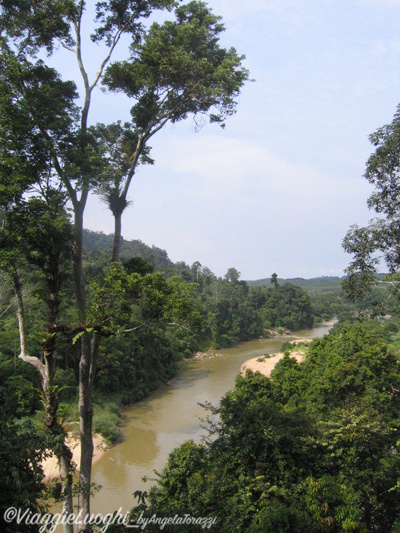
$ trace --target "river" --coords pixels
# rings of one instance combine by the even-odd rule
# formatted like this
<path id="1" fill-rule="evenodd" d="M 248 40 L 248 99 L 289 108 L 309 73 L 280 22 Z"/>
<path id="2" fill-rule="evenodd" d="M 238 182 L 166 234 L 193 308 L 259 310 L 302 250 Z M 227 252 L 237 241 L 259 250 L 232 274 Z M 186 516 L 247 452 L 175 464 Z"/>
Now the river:
<path id="1" fill-rule="evenodd" d="M 198 404 L 207 401 L 216 406 L 227 391 L 233 388 L 235 379 L 239 372 L 241 364 L 247 360 L 266 353 L 274 353 L 279 351 L 283 342 L 291 339 L 288 335 L 242 343 L 229 349 L 217 350 L 221 356 L 208 359 L 184 362 L 180 365 L 178 376 L 169 384 L 125 411 L 124 416 L 124 441 L 110 449 L 93 468 L 93 481 L 103 487 L 92 500 L 92 512 L 105 514 L 122 508 L 123 513 L 129 510 L 135 505 L 133 491 L 148 489 L 154 482 L 143 483 L 142 477 L 146 476 L 155 479 L 154 470 L 160 471 L 166 463 L 169 453 L 186 440 L 192 439 L 198 442 L 206 432 L 201 426 L 201 419 L 208 413 Z M 305 338 L 315 338 L 324 336 L 329 330 L 330 326 L 320 325 L 312 329 L 296 332 L 296 337 Z"/>

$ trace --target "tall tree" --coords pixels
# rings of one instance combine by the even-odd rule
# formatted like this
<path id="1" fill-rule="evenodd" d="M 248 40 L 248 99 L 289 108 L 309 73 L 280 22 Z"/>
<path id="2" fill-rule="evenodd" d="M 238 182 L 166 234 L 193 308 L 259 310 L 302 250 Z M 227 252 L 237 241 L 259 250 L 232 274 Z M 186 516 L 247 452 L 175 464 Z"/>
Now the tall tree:
<path id="1" fill-rule="evenodd" d="M 273 273 L 271 277 L 271 285 L 272 283 L 273 287 L 278 288 L 279 284 L 278 283 L 278 275 L 275 273 Z"/>
<path id="2" fill-rule="evenodd" d="M 35 367 L 40 373 L 46 418 L 45 422 L 48 438 L 48 443 L 59 460 L 64 510 L 72 514 L 72 483 L 71 452 L 65 443 L 65 432 L 57 416 L 59 392 L 54 385 L 55 364 L 58 336 L 58 325 L 61 300 L 60 296 L 71 256 L 72 233 L 68 215 L 65 210 L 65 196 L 51 187 L 51 158 L 49 148 L 34 121 L 28 108 L 16 95 L 19 91 L 14 87 L 24 79 L 26 92 L 36 92 L 38 82 L 56 89 L 58 81 L 53 72 L 45 69 L 40 63 L 35 70 L 25 63 L 18 65 L 15 55 L 4 50 L 9 61 L 0 65 L 0 134 L 2 141 L 0 148 L 0 218 L 1 222 L 0 239 L 0 268 L 7 273 L 14 288 L 17 311 L 20 345 L 19 358 Z M 42 326 L 41 353 L 33 353 L 28 341 L 23 290 L 19 269 L 26 266 L 35 271 L 39 292 L 47 310 L 47 316 Z M 74 91 L 72 87 L 63 86 L 63 96 L 58 103 L 64 108 L 64 120 L 60 115 L 58 126 L 53 125 L 52 134 L 59 137 L 57 130 L 68 124 L 66 120 L 69 110 L 66 102 Z M 23 200 L 26 193 L 30 194 L 30 200 Z M 65 526 L 65 531 L 72 531 L 72 526 Z"/>
<path id="3" fill-rule="evenodd" d="M 54 451 L 59 463 L 62 488 L 63 509 L 66 514 L 73 513 L 72 490 L 72 453 L 65 441 L 65 431 L 57 415 L 59 400 L 59 391 L 54 382 L 58 338 L 63 329 L 59 322 L 62 289 L 70 264 L 72 237 L 72 230 L 68 215 L 65 210 L 65 198 L 59 191 L 42 186 L 43 197 L 31 197 L 27 202 L 21 201 L 9 207 L 2 215 L 0 237 L 0 267 L 6 271 L 12 280 L 15 294 L 20 342 L 20 351 L 19 358 L 35 367 L 40 372 L 45 413 L 45 424 L 50 448 Z M 37 285 L 36 289 L 46 307 L 46 314 L 41 333 L 41 353 L 33 353 L 28 341 L 27 324 L 22 286 L 20 279 L 20 268 L 25 266 L 33 268 Z M 69 533 L 73 531 L 73 524 L 64 524 L 64 531 Z"/>
<path id="4" fill-rule="evenodd" d="M 85 283 L 83 275 L 82 248 L 84 213 L 89 193 L 97 187 L 107 152 L 89 126 L 93 91 L 102 83 L 111 90 L 123 91 L 136 100 L 131 112 L 132 120 L 129 131 L 122 130 L 122 138 L 127 134 L 131 145 L 127 151 L 129 168 L 126 174 L 126 153 L 123 153 L 121 174 L 117 176 L 112 172 L 108 175 L 110 187 L 103 190 L 113 202 L 114 216 L 119 217 L 116 233 L 116 243 L 120 232 L 120 217 L 127 204 L 127 192 L 138 161 L 146 155 L 147 141 L 169 121 L 176 122 L 191 114 L 197 116 L 208 113 L 211 120 L 220 123 L 235 110 L 235 98 L 248 75 L 235 51 L 218 48 L 218 36 L 223 28 L 219 21 L 202 2 L 194 2 L 176 10 L 176 21 L 154 26 L 146 33 L 143 22 L 157 9 L 171 9 L 178 4 L 172 0 L 108 0 L 95 3 L 94 27 L 91 37 L 96 46 L 96 57 L 100 57 L 96 74 L 90 79 L 84 57 L 84 21 L 91 5 L 83 0 L 50 0 L 35 2 L 0 0 L 0 76 L 7 81 L 12 101 L 28 118 L 36 137 L 47 149 L 54 170 L 65 189 L 73 208 L 74 243 L 73 248 L 73 272 L 81 348 L 79 370 L 79 402 L 81 447 L 79 507 L 85 517 L 90 514 L 91 465 L 93 452 L 92 427 L 93 410 L 92 401 L 93 386 L 99 352 L 101 331 L 88 327 L 88 314 Z M 58 44 L 70 52 L 76 61 L 78 74 L 75 80 L 63 81 L 58 73 L 36 57 L 43 49 L 50 55 Z M 112 57 L 124 34 L 130 36 L 132 43 L 130 60 L 109 65 Z M 78 104 L 76 86 L 79 78 L 83 85 L 82 98 Z M 116 244 L 114 258 L 118 257 L 118 248 Z M 116 144 L 122 139 L 117 134 Z"/>
<path id="5" fill-rule="evenodd" d="M 150 149 L 147 145 L 142 147 L 140 156 L 135 160 L 134 156 L 139 143 L 139 135 L 132 124 L 117 122 L 109 125 L 99 124 L 90 129 L 96 139 L 100 148 L 102 156 L 106 161 L 98 176 L 98 183 L 97 192 L 107 205 L 114 217 L 114 235 L 112 257 L 113 262 L 119 261 L 122 224 L 122 215 L 125 209 L 130 203 L 127 198 L 130 183 L 133 175 L 132 169 L 133 159 L 135 168 L 140 163 L 154 163 L 149 154 Z"/>
<path id="6" fill-rule="evenodd" d="M 97 86 L 112 55 L 123 34 L 130 34 L 134 42 L 143 32 L 142 20 L 150 16 L 153 10 L 159 8 L 170 8 L 174 2 L 170 0 L 159 0 L 131 1 L 121 0 L 96 3 L 95 27 L 91 40 L 105 45 L 104 55 L 99 64 L 99 69 L 91 82 L 83 58 L 83 41 L 82 26 L 86 5 L 84 1 L 62 0 L 55 2 L 27 3 L 23 1 L 11 2 L 3 0 L 1 4 L 0 25 L 2 67 L 12 84 L 13 96 L 26 111 L 49 150 L 54 168 L 66 189 L 74 211 L 74 233 L 73 262 L 75 293 L 80 324 L 86 324 L 87 315 L 86 295 L 82 265 L 82 238 L 84 210 L 99 164 L 88 129 L 88 119 L 93 91 Z M 92 401 L 93 382 L 98 357 L 99 335 L 95 332 L 84 334 L 81 339 L 80 373 L 79 378 L 79 402 L 81 449 L 79 507 L 85 517 L 90 514 L 91 465 L 93 452 L 92 425 L 93 412 Z M 56 72 L 39 61 L 34 64 L 30 62 L 43 47 L 51 54 L 57 41 L 75 56 L 84 88 L 83 103 L 80 107 L 73 107 L 75 82 L 62 82 Z M 89 529 L 87 525 L 81 525 L 81 530 Z M 66 134 L 60 136 L 60 129 Z"/>
<path id="7" fill-rule="evenodd" d="M 124 93 L 135 102 L 131 110 L 132 121 L 130 134 L 129 125 L 125 124 L 125 135 L 115 124 L 108 127 L 109 134 L 119 131 L 113 149 L 107 151 L 118 156 L 120 169 L 116 176 L 114 163 L 110 177 L 100 189 L 115 217 L 115 237 L 113 260 L 118 261 L 121 230 L 121 216 L 128 203 L 127 198 L 131 182 L 139 162 L 153 162 L 149 157 L 148 141 L 169 122 L 175 123 L 192 116 L 198 129 L 202 126 L 206 118 L 223 126 L 226 118 L 234 114 L 240 89 L 248 78 L 248 71 L 242 66 L 243 56 L 239 56 L 234 48 L 228 50 L 220 46 L 219 39 L 224 27 L 219 16 L 214 15 L 204 2 L 194 1 L 175 9 L 176 20 L 163 23 L 154 23 L 141 41 L 132 43 L 130 60 L 115 62 L 107 68 L 102 83 L 110 90 Z"/>

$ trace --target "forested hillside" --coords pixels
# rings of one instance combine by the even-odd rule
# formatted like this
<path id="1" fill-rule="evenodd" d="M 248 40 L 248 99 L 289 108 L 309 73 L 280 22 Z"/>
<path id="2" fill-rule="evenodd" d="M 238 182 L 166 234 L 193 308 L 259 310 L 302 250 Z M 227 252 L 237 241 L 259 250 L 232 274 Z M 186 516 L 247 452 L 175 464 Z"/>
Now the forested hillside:
<path id="1" fill-rule="evenodd" d="M 181 262 L 174 264 L 165 251 L 155 247 L 150 247 L 139 241 L 128 241 L 122 240 L 121 257 L 126 271 L 144 278 L 155 272 L 160 272 L 167 280 L 178 276 L 190 289 L 191 301 L 196 311 L 197 318 L 190 328 L 166 325 L 151 319 L 135 331 L 106 338 L 102 347 L 97 370 L 96 388 L 103 393 L 118 393 L 125 404 L 139 399 L 170 379 L 176 371 L 176 362 L 185 357 L 190 357 L 199 349 L 226 347 L 238 342 L 269 335 L 270 328 L 298 329 L 311 327 L 313 323 L 313 314 L 308 296 L 303 290 L 290 284 L 270 288 L 252 287 L 240 279 L 240 274 L 232 267 L 223 278 L 218 278 L 207 268 L 197 263 L 189 266 Z M 25 416 L 31 416 L 39 406 L 39 401 L 31 386 L 39 386 L 39 377 L 34 369 L 15 358 L 19 348 L 19 341 L 15 302 L 11 285 L 3 273 L 0 327 L 0 349 L 3 371 L 1 376 L 3 403 L 4 407 Z M 84 270 L 86 282 L 93 283 L 103 280 L 109 265 L 112 236 L 85 230 Z M 56 384 L 63 387 L 61 399 L 69 399 L 75 394 L 79 360 L 77 347 L 72 334 L 60 345 L 57 356 Z M 39 333 L 43 317 L 44 309 L 36 292 L 38 288 L 34 271 L 25 269 L 26 312 L 29 317 L 28 330 L 29 338 L 40 348 Z M 62 310 L 65 317 L 73 313 L 72 302 Z M 66 292 L 72 292 L 72 287 L 67 285 Z"/>
<path id="2" fill-rule="evenodd" d="M 111 394 L 124 404 L 136 401 L 168 381 L 176 372 L 176 363 L 183 358 L 192 357 L 196 351 L 229 346 L 236 343 L 268 335 L 271 329 L 297 330 L 312 327 L 315 315 L 321 318 L 331 318 L 335 315 L 355 313 L 355 309 L 334 293 L 319 294 L 310 298 L 304 290 L 287 282 L 267 286 L 253 286 L 240 279 L 240 273 L 234 268 L 229 269 L 224 278 L 218 278 L 206 267 L 197 262 L 190 266 L 182 262 L 174 263 L 168 258 L 167 252 L 154 246 L 150 247 L 139 241 L 121 241 L 121 256 L 126 273 L 135 273 L 143 279 L 157 271 L 168 281 L 178 276 L 190 290 L 190 298 L 196 317 L 190 328 L 167 325 L 156 320 L 150 320 L 134 331 L 105 338 L 100 353 L 95 387 L 102 395 Z M 2 273 L 0 330 L 1 384 L 0 395 L 4 410 L 19 417 L 32 416 L 41 406 L 36 390 L 41 383 L 36 370 L 15 357 L 19 352 L 19 339 L 15 300 L 10 280 Z M 70 412 L 69 402 L 76 396 L 79 359 L 78 347 L 72 333 L 64 338 L 58 349 L 56 363 L 55 384 L 62 388 L 61 399 L 65 415 Z M 88 284 L 103 280 L 109 266 L 109 260 L 113 236 L 86 230 L 84 234 L 84 274 Z M 38 293 L 39 287 L 34 270 L 25 267 L 24 279 L 28 333 L 30 341 L 40 351 L 40 331 L 45 312 Z M 108 438 L 115 438 L 119 433 L 98 422 L 97 428 L 105 433 Z M 66 319 L 73 313 L 73 301 L 63 307 L 63 314 Z M 70 282 L 65 289 L 66 293 L 72 293 Z"/>
<path id="3" fill-rule="evenodd" d="M 173 263 L 169 258 L 167 252 L 154 246 L 150 247 L 139 241 L 121 240 L 121 257 L 126 268 L 144 274 L 153 271 L 162 272 L 168 279 L 177 275 L 185 282 L 193 285 L 193 299 L 201 315 L 199 327 L 188 346 L 186 355 L 190 355 L 190 350 L 211 347 L 226 347 L 238 342 L 269 335 L 269 328 L 281 328 L 294 330 L 307 328 L 313 326 L 313 312 L 306 292 L 288 282 L 271 287 L 253 287 L 248 283 L 240 279 L 240 273 L 234 268 L 229 268 L 224 278 L 219 278 L 207 267 L 196 262 L 190 266 L 182 262 Z M 99 273 L 100 266 L 107 263 L 107 259 L 112 248 L 112 236 L 86 230 L 84 234 L 85 250 L 85 262 L 88 274 Z"/>
<path id="4" fill-rule="evenodd" d="M 318 292 L 324 292 L 341 289 L 341 285 L 345 277 L 331 276 L 323 276 L 315 278 L 307 279 L 298 277 L 285 279 L 281 278 L 277 278 L 278 283 L 283 284 L 281 283 L 289 282 L 307 290 L 309 293 Z M 273 286 L 272 278 L 265 278 L 248 282 L 250 285 L 261 286 Z"/>
<path id="5" fill-rule="evenodd" d="M 138 256 L 150 262 L 157 269 L 163 268 L 164 269 L 174 265 L 170 260 L 166 251 L 154 246 L 150 247 L 139 240 L 126 240 L 121 237 L 121 246 L 120 255 L 122 260 L 126 260 Z M 113 234 L 105 234 L 101 232 L 97 232 L 88 230 L 84 230 L 83 237 L 84 249 L 88 257 L 98 258 L 103 257 L 108 261 L 113 247 Z"/>

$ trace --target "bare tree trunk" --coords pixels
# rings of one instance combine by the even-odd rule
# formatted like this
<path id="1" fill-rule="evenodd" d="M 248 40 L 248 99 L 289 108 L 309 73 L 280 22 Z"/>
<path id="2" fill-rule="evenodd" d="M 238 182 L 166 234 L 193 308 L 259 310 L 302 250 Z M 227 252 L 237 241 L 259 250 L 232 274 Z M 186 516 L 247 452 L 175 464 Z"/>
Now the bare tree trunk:
<path id="1" fill-rule="evenodd" d="M 95 333 L 92 341 L 87 334 L 82 338 L 82 348 L 80 364 L 79 399 L 80 427 L 81 451 L 81 457 L 79 479 L 80 492 L 79 495 L 78 505 L 83 517 L 90 516 L 91 479 L 93 450 L 93 436 L 92 432 L 93 412 L 92 398 L 94 381 L 99 351 L 100 341 L 99 335 Z M 90 530 L 89 526 L 85 524 L 79 524 L 78 532 L 85 532 Z"/>
<path id="2" fill-rule="evenodd" d="M 85 205 L 82 200 L 79 202 L 74 202 L 74 233 L 73 256 L 73 274 L 75 290 L 79 319 L 82 325 L 86 322 L 86 299 L 83 275 L 82 257 L 83 251 L 83 214 Z"/>
<path id="3" fill-rule="evenodd" d="M 62 487 L 63 505 L 63 513 L 67 518 L 73 514 L 73 501 L 72 486 L 73 482 L 71 465 L 72 457 L 72 453 L 68 446 L 63 443 L 63 452 L 58 457 L 60 469 L 60 474 Z M 73 533 L 73 524 L 64 524 L 63 529 L 64 533 Z"/>
<path id="4" fill-rule="evenodd" d="M 83 523 L 78 525 L 78 532 L 84 532 L 89 531 L 89 525 L 85 523 L 85 518 L 90 516 L 90 505 L 91 471 L 93 452 L 92 421 L 93 417 L 92 394 L 90 383 L 90 376 L 92 364 L 92 348 L 89 334 L 85 332 L 81 339 L 81 348 L 79 368 L 79 398 L 78 403 L 80 432 L 81 456 L 79 470 L 79 484 L 78 509 L 81 514 Z M 82 265 L 83 243 L 83 216 L 85 201 L 83 195 L 80 201 L 74 201 L 74 232 L 73 263 L 75 292 L 79 318 L 81 325 L 86 324 L 86 299 Z"/>
<path id="5" fill-rule="evenodd" d="M 119 262 L 120 258 L 121 235 L 122 221 L 121 223 L 122 217 L 122 212 L 113 212 L 115 229 L 114 234 L 113 244 L 112 257 L 112 262 Z"/>
<path id="6" fill-rule="evenodd" d="M 90 335 L 85 332 L 81 340 L 81 348 L 79 368 L 79 398 L 78 403 L 80 432 L 81 454 L 79 470 L 79 484 L 78 509 L 82 517 L 82 523 L 78 525 L 78 532 L 87 532 L 91 529 L 85 522 L 85 518 L 90 516 L 90 498 L 93 449 L 92 424 L 93 416 L 91 374 L 93 370 L 93 356 Z M 74 201 L 74 231 L 73 264 L 75 291 L 79 319 L 82 326 L 86 325 L 86 298 L 82 264 L 83 244 L 83 216 L 87 195 L 82 193 L 80 201 Z"/>
<path id="7" fill-rule="evenodd" d="M 79 510 L 82 514 L 83 518 L 90 516 L 90 497 L 91 475 L 91 468 L 93 453 L 92 422 L 93 418 L 93 411 L 91 394 L 89 386 L 89 378 L 91 362 L 91 348 L 89 335 L 85 334 L 82 338 L 81 347 L 81 353 L 79 369 L 79 412 L 80 430 L 81 452 L 79 479 L 79 493 L 78 502 Z M 78 531 L 88 531 L 88 527 L 84 524 L 78 526 Z"/>
<path id="8" fill-rule="evenodd" d="M 66 444 L 65 441 L 55 446 L 55 454 L 58 460 L 61 483 L 61 490 L 63 505 L 63 514 L 69 517 L 73 512 L 73 498 L 72 487 L 73 483 L 72 474 L 72 452 Z M 46 415 L 46 426 L 51 431 L 52 435 L 57 436 L 65 432 L 58 420 L 57 412 L 59 401 L 48 381 L 45 388 L 46 407 L 45 405 Z M 74 529 L 73 524 L 63 523 L 63 533 L 73 533 Z M 48 362 L 46 366 L 50 366 L 51 361 L 45 357 Z"/>

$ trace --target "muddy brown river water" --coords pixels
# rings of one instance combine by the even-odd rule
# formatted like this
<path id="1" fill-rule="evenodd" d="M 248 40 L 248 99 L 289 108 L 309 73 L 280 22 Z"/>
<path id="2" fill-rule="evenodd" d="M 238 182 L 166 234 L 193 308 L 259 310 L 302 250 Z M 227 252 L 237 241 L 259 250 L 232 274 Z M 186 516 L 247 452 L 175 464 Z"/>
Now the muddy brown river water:
<path id="1" fill-rule="evenodd" d="M 192 439 L 198 442 L 206 432 L 200 421 L 208 413 L 198 404 L 207 401 L 217 405 L 224 394 L 233 387 L 242 363 L 259 355 L 280 351 L 282 343 L 293 338 L 315 338 L 324 336 L 331 327 L 327 325 L 319 325 L 312 329 L 296 332 L 294 337 L 283 336 L 242 343 L 231 348 L 217 351 L 223 355 L 209 359 L 188 361 L 181 364 L 176 378 L 170 383 L 144 400 L 127 409 L 124 414 L 124 441 L 110 449 L 93 468 L 93 481 L 103 487 L 92 500 L 92 512 L 105 514 L 122 508 L 123 512 L 130 510 L 135 504 L 133 491 L 148 489 L 154 481 L 143 482 L 143 476 L 155 479 L 154 470 L 162 470 L 171 451 L 186 440 Z"/>

